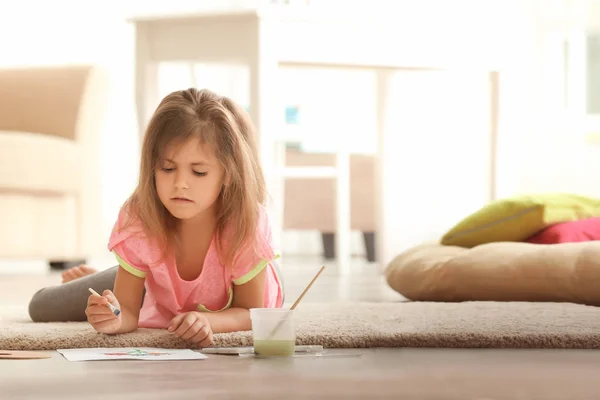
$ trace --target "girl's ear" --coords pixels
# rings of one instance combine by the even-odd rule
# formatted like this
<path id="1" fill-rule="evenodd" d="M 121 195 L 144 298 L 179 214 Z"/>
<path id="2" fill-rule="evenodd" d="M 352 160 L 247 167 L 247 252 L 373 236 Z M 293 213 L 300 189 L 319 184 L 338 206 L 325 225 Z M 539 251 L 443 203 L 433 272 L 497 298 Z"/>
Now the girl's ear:
<path id="1" fill-rule="evenodd" d="M 223 181 L 223 185 L 224 187 L 229 185 L 231 181 L 231 174 L 225 171 Z"/>

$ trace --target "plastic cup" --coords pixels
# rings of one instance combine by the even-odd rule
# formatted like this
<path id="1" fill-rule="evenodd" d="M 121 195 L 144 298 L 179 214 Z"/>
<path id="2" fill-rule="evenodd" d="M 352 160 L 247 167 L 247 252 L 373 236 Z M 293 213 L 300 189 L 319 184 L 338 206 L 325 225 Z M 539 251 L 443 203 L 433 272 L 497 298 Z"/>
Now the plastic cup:
<path id="1" fill-rule="evenodd" d="M 294 314 L 294 310 L 279 308 L 254 308 L 249 310 L 251 315 L 254 349 L 255 354 L 268 357 L 275 356 L 289 357 L 294 355 L 295 351 L 296 335 L 296 330 Z"/>

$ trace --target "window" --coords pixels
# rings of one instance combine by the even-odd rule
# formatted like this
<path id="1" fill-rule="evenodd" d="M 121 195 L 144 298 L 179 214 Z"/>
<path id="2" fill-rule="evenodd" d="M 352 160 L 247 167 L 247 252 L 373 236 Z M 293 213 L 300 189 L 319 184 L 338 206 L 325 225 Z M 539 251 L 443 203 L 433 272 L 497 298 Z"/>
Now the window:
<path id="1" fill-rule="evenodd" d="M 596 135 L 600 133 L 600 31 L 594 30 L 585 30 L 563 38 L 564 47 L 562 53 L 564 64 L 565 77 L 561 81 L 565 89 L 565 109 L 575 120 L 576 125 L 582 127 L 584 135 Z"/>
<path id="2" fill-rule="evenodd" d="M 591 32 L 586 35 L 586 83 L 585 85 L 587 94 L 586 97 L 586 114 L 589 116 L 600 116 L 600 32 Z"/>

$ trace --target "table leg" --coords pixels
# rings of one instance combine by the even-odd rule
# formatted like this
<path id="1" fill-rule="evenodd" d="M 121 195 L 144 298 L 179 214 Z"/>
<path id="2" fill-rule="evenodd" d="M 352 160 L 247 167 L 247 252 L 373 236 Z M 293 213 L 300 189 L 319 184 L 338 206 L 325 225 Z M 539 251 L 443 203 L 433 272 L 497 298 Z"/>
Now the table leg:
<path id="1" fill-rule="evenodd" d="M 389 70 L 376 70 L 376 104 L 377 126 L 377 137 L 378 147 L 376 160 L 375 177 L 375 201 L 376 229 L 377 237 L 376 248 L 377 260 L 380 266 L 382 272 L 393 255 L 392 251 L 387 244 L 391 230 L 385 219 L 385 201 L 386 193 L 384 169 L 386 153 L 390 153 L 385 148 L 386 127 L 388 100 L 394 72 Z M 398 190 L 396 187 L 390 190 Z"/>

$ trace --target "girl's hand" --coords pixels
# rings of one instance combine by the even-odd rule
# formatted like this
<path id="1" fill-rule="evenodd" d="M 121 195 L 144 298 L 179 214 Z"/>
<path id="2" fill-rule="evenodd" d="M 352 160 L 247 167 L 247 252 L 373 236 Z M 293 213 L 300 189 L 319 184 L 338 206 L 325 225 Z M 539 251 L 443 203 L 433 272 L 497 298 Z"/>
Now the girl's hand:
<path id="1" fill-rule="evenodd" d="M 117 332 L 121 328 L 122 322 L 121 313 L 117 316 L 112 312 L 108 305 L 109 301 L 114 306 L 120 309 L 120 305 L 113 293 L 109 290 L 105 290 L 102 294 L 102 298 L 95 295 L 89 295 L 87 306 L 85 311 L 88 321 L 97 332 L 108 334 L 112 334 Z"/>
<path id="2" fill-rule="evenodd" d="M 213 344 L 213 333 L 209 322 L 205 316 L 198 312 L 194 311 L 180 314 L 173 318 L 168 327 L 168 331 L 185 340 L 187 340 L 202 347 L 207 347 Z"/>

